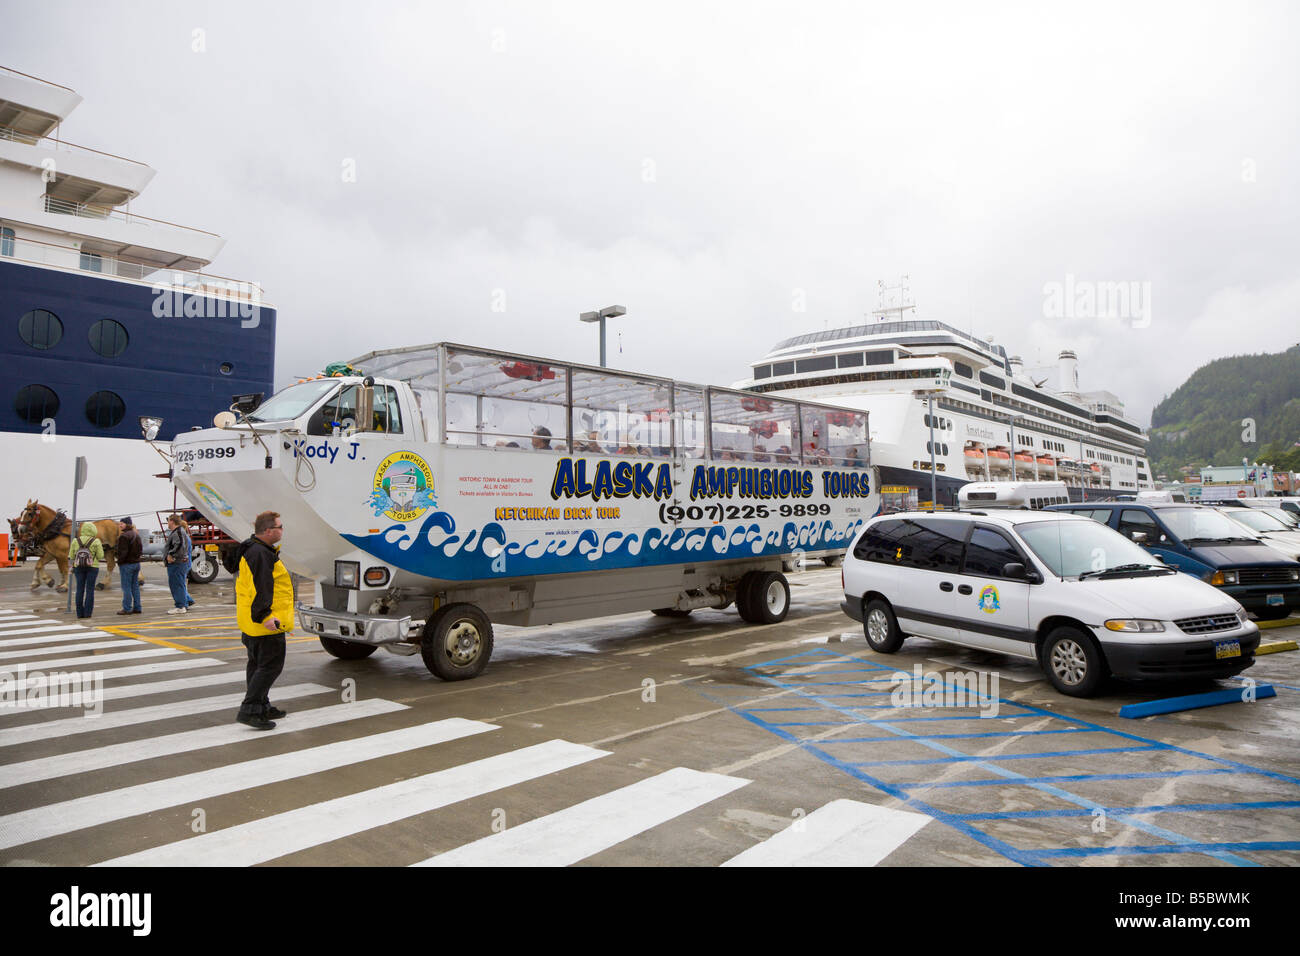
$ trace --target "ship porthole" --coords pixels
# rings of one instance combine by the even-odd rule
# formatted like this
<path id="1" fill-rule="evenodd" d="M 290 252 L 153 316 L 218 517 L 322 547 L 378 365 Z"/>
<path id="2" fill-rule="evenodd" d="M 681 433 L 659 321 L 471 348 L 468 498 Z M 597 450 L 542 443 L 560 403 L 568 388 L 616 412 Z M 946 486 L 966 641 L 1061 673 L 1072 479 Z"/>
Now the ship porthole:
<path id="1" fill-rule="evenodd" d="M 120 396 L 110 391 L 104 390 L 92 394 L 86 402 L 85 410 L 86 416 L 91 424 L 101 428 L 113 428 L 121 422 L 125 414 L 125 408 L 124 403 Z"/>
<path id="2" fill-rule="evenodd" d="M 19 417 L 32 424 L 41 424 L 45 419 L 55 417 L 59 410 L 60 402 L 56 393 L 51 389 L 43 385 L 33 384 L 20 389 L 15 397 L 14 408 Z"/>
<path id="3" fill-rule="evenodd" d="M 231 375 L 233 372 L 233 367 L 232 363 L 226 362 L 220 363 L 219 370 L 222 375 Z"/>
<path id="4" fill-rule="evenodd" d="M 31 347 L 42 350 L 53 348 L 62 339 L 63 327 L 61 320 L 53 313 L 43 309 L 34 309 L 22 315 L 18 324 L 19 333 L 24 342 Z"/>
<path id="5" fill-rule="evenodd" d="M 117 357 L 126 349 L 128 342 L 128 334 L 124 326 L 112 319 L 101 319 L 93 324 L 89 331 L 89 339 L 91 346 L 95 352 L 104 357 L 111 358 Z"/>

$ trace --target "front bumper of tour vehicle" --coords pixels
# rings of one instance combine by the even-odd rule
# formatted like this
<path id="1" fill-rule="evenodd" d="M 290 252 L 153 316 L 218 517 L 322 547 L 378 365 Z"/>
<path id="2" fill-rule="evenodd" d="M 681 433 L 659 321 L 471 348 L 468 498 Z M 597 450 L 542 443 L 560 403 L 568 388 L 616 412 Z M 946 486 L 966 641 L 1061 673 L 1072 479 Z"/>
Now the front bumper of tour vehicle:
<path id="1" fill-rule="evenodd" d="M 407 641 L 411 626 L 411 616 L 397 618 L 326 610 L 321 608 L 298 605 L 297 610 L 300 623 L 303 629 L 311 634 L 348 640 L 356 643 L 380 645 Z"/>

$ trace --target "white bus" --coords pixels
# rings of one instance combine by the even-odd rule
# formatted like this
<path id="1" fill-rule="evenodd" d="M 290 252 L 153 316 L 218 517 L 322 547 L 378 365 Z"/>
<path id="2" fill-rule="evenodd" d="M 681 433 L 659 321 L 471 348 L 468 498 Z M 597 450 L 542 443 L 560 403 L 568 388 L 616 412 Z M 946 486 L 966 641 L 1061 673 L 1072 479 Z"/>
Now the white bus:
<path id="1" fill-rule="evenodd" d="M 866 412 L 443 343 L 369 353 L 351 363 L 356 375 L 305 380 L 281 391 L 237 421 L 232 413 L 220 413 L 218 427 L 180 434 L 173 445 L 175 481 L 212 521 L 237 540 L 249 535 L 258 512 L 279 511 L 287 531 L 282 559 L 289 569 L 316 581 L 314 593 L 299 605 L 298 621 L 338 658 L 365 658 L 379 646 L 400 654 L 422 653 L 429 670 L 447 680 L 476 676 L 492 651 L 492 621 L 512 625 L 546 624 L 645 609 L 666 617 L 735 604 L 742 618 L 758 624 L 783 620 L 790 601 L 782 564 L 803 557 L 837 561 L 880 502 L 872 468 Z"/>
<path id="2" fill-rule="evenodd" d="M 1036 481 L 1032 482 L 974 482 L 964 485 L 958 492 L 958 510 L 1016 509 L 1027 510 L 1039 510 L 1054 504 L 1064 504 L 1070 501 L 1067 486 L 1063 481 Z"/>

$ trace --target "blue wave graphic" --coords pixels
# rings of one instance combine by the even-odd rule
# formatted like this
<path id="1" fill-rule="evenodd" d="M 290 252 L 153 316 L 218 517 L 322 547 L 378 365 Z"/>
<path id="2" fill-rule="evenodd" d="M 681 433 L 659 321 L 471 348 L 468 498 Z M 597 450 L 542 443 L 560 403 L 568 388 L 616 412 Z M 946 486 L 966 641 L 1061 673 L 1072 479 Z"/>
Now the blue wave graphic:
<path id="1" fill-rule="evenodd" d="M 867 519 L 856 519 L 839 529 L 832 521 L 788 522 L 780 529 L 765 530 L 757 523 L 691 528 L 598 531 L 593 529 L 546 538 L 528 534 L 512 540 L 503 526 L 495 522 L 459 532 L 452 514 L 436 511 L 423 520 L 415 531 L 400 523 L 373 535 L 343 535 L 351 544 L 397 568 L 429 578 L 458 581 L 618 569 L 787 554 L 796 551 L 847 547 Z"/>

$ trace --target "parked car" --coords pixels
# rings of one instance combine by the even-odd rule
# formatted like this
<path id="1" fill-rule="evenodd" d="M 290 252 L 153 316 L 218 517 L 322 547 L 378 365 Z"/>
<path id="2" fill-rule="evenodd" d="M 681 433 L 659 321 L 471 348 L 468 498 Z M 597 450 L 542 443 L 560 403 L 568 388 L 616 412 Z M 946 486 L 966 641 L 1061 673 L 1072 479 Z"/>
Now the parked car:
<path id="1" fill-rule="evenodd" d="M 863 624 L 868 645 L 877 652 L 893 653 L 909 634 L 1035 660 L 1058 691 L 1071 696 L 1093 696 L 1107 675 L 1130 679 L 1228 677 L 1252 666 L 1260 632 L 1237 601 L 1220 590 L 1153 560 L 1144 549 L 1097 522 L 1050 511 L 1000 511 L 996 512 L 906 513 L 879 516 L 869 521 L 844 558 L 844 612 Z"/>
<path id="2" fill-rule="evenodd" d="M 1285 555 L 1300 561 L 1300 531 L 1285 522 L 1271 515 L 1268 510 L 1251 508 L 1221 508 L 1217 509 L 1231 520 L 1254 533 L 1266 544 Z"/>
<path id="3" fill-rule="evenodd" d="M 1248 529 L 1236 523 L 1211 506 L 1172 504 L 1146 504 L 1126 503 L 1057 505 L 1047 509 L 1090 517 L 1138 543 L 1163 562 L 1223 590 L 1261 620 L 1283 619 L 1300 607 L 1300 563 L 1273 549 Z"/>

